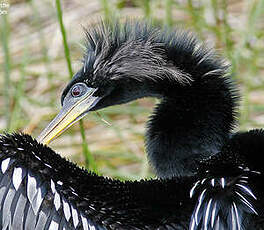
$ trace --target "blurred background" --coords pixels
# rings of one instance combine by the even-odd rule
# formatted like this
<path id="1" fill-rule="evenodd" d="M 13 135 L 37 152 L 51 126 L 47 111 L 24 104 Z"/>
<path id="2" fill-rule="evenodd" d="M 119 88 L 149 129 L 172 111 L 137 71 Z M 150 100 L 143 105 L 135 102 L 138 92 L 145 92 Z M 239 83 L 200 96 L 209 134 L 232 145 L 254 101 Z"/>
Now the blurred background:
<path id="1" fill-rule="evenodd" d="M 0 108 L 0 133 L 19 131 L 28 133 L 36 137 L 60 109 L 60 95 L 70 78 L 71 72 L 75 72 L 80 68 L 84 41 L 83 27 L 92 27 L 103 19 L 112 19 L 117 16 L 123 19 L 127 17 L 152 19 L 153 23 L 163 26 L 184 28 L 194 31 L 201 40 L 208 42 L 212 46 L 232 64 L 231 70 L 234 80 L 238 83 L 242 97 L 239 121 L 239 129 L 244 130 L 264 127 L 264 0 L 67 0 L 63 1 L 55 0 L 29 1 L 17 0 L 0 0 Z M 92 113 L 85 117 L 81 125 L 77 123 L 49 145 L 57 152 L 80 165 L 94 170 L 103 175 L 123 179 L 135 179 L 152 177 L 153 175 L 148 165 L 144 151 L 144 132 L 145 124 L 156 100 L 150 98 L 146 98 L 124 105 L 112 107 L 102 110 L 98 113 Z"/>

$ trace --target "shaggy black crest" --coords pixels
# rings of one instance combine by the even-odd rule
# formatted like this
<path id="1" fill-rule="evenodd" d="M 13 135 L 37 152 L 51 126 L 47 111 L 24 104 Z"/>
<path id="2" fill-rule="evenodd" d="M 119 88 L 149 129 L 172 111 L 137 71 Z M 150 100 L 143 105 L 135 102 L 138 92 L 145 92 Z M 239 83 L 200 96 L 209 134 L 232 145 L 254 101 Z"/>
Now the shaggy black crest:
<path id="1" fill-rule="evenodd" d="M 190 32 L 179 29 L 174 31 L 164 29 L 160 29 L 148 23 L 144 22 L 127 21 L 123 24 L 117 22 L 115 25 L 102 23 L 98 26 L 86 31 L 86 43 L 85 41 L 86 50 L 83 59 L 83 67 L 64 91 L 64 96 L 74 83 L 82 81 L 86 81 L 89 86 L 99 87 L 115 80 L 129 81 L 132 80 L 143 81 L 147 80 L 156 82 L 160 82 L 169 80 L 171 84 L 175 83 L 177 84 L 188 85 L 197 78 L 201 78 L 207 76 L 223 76 L 227 74 L 229 65 L 212 50 L 202 43 Z"/>

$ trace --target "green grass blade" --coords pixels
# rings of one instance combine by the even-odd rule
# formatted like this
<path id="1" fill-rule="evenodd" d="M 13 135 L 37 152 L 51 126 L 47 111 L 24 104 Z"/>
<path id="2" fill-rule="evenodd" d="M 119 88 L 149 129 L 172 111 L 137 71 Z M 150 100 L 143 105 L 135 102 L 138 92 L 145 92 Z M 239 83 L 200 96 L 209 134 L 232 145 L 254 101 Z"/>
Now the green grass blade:
<path id="1" fill-rule="evenodd" d="M 143 0 L 143 7 L 145 18 L 150 19 L 151 17 L 151 1 L 149 0 Z"/>
<path id="2" fill-rule="evenodd" d="M 69 78 L 71 79 L 73 74 L 72 65 L 71 67 L 70 53 L 67 41 L 67 37 L 65 28 L 63 23 L 63 19 L 61 5 L 60 0 L 56 0 L 56 4 L 57 14 L 60 26 L 60 28 L 63 40 L 63 43 L 65 55 L 66 60 L 69 73 Z"/>
<path id="3" fill-rule="evenodd" d="M 83 152 L 85 159 L 85 164 L 86 168 L 88 168 L 94 172 L 98 173 L 97 172 L 97 167 L 94 159 L 88 147 L 88 144 L 86 140 L 85 129 L 84 130 L 83 120 L 80 120 L 79 122 L 81 135 L 82 139 L 82 144 Z"/>
<path id="4" fill-rule="evenodd" d="M 67 41 L 66 31 L 64 26 L 63 21 L 62 13 L 61 4 L 60 0 L 56 0 L 56 4 L 57 14 L 60 26 L 61 33 L 62 35 L 64 48 L 65 56 L 68 68 L 69 73 L 69 77 L 71 80 L 73 73 L 73 72 L 71 64 L 69 47 Z M 84 129 L 82 121 L 79 122 L 81 135 L 82 136 L 82 140 L 83 144 L 82 143 L 84 158 L 85 156 L 86 167 L 91 169 L 96 170 L 96 166 L 90 151 L 89 152 L 88 144 L 86 140 L 85 130 Z"/>
<path id="5" fill-rule="evenodd" d="M 166 0 L 165 3 L 165 25 L 169 27 L 171 27 L 173 24 L 172 13 L 173 1 L 171 0 Z"/>
<path id="6" fill-rule="evenodd" d="M 108 0 L 101 0 L 100 3 L 101 1 L 101 5 L 103 9 L 105 21 L 106 19 L 107 21 L 110 20 L 111 16 L 111 12 Z"/>

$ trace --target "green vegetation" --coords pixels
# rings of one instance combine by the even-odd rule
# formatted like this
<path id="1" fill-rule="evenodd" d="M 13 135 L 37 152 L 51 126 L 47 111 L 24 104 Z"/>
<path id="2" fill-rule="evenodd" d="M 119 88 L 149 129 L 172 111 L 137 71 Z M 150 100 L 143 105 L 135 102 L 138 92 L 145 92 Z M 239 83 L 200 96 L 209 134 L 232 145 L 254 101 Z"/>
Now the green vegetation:
<path id="1" fill-rule="evenodd" d="M 172 0 L 98 0 L 64 1 L 56 0 L 56 5 L 49 1 L 19 1 L 12 2 L 7 15 L 0 15 L 0 88 L 0 133 L 5 132 L 22 131 L 37 136 L 58 111 L 60 107 L 60 93 L 73 74 L 81 65 L 82 48 L 78 44 L 83 44 L 83 35 L 82 26 L 87 27 L 92 26 L 102 18 L 109 20 L 118 17 L 146 18 L 152 20 L 156 24 L 172 28 L 176 26 L 194 31 L 201 40 L 206 40 L 217 49 L 220 54 L 225 56 L 232 66 L 230 70 L 235 80 L 239 85 L 243 96 L 241 106 L 240 129 L 259 128 L 264 128 L 264 0 L 184 0 L 180 1 Z M 52 148 L 81 165 L 96 171 L 101 174 L 124 179 L 136 179 L 153 176 L 149 168 L 144 151 L 144 124 L 156 101 L 152 99 L 142 99 L 129 104 L 107 108 L 97 113 L 90 113 L 80 124 L 71 128 L 51 144 Z"/>

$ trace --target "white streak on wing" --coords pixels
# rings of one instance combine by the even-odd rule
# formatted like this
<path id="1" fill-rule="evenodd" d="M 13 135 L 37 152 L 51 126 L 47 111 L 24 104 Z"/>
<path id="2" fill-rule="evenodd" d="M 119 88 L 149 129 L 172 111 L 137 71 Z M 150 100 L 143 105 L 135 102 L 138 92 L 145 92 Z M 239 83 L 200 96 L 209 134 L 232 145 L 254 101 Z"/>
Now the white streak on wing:
<path id="1" fill-rule="evenodd" d="M 66 220 L 69 221 L 70 217 L 71 217 L 71 213 L 69 204 L 63 199 L 62 202 L 63 200 L 63 207 L 64 215 Z"/>
<path id="2" fill-rule="evenodd" d="M 223 178 L 221 178 L 221 185 L 223 189 L 225 186 L 225 179 Z"/>
<path id="3" fill-rule="evenodd" d="M 79 196 L 78 195 L 76 192 L 72 191 L 72 195 L 73 193 L 75 196 Z"/>
<path id="4" fill-rule="evenodd" d="M 200 182 L 201 181 L 197 181 L 194 185 L 190 191 L 190 197 L 191 199 L 194 193 L 194 191 L 197 186 Z"/>
<path id="5" fill-rule="evenodd" d="M 11 209 L 10 211 L 11 207 L 12 201 L 15 195 L 15 190 L 13 189 L 9 189 L 9 190 L 6 196 L 3 204 L 2 205 L 2 209 L 1 211 L 3 216 L 2 217 L 2 226 L 4 230 L 10 223 L 11 225 Z"/>
<path id="6" fill-rule="evenodd" d="M 230 229 L 235 230 L 236 230 L 236 223 L 237 225 L 236 220 L 235 211 L 233 205 L 231 208 L 231 224 L 232 228 Z"/>
<path id="7" fill-rule="evenodd" d="M 209 215 L 210 209 L 212 201 L 212 199 L 210 199 L 207 206 L 204 220 L 204 230 L 207 230 Z"/>
<path id="8" fill-rule="evenodd" d="M 22 177 L 22 168 L 18 167 L 20 168 L 14 168 L 12 180 L 13 182 L 13 184 L 16 190 L 18 190 L 19 187 L 21 183 L 23 178 Z"/>
<path id="9" fill-rule="evenodd" d="M 55 194 L 56 190 L 55 187 L 55 182 L 54 184 L 53 180 L 51 180 L 51 189 L 53 194 Z"/>
<path id="10" fill-rule="evenodd" d="M 194 230 L 195 226 L 195 220 L 192 216 L 191 224 L 189 230 Z"/>
<path id="11" fill-rule="evenodd" d="M 35 215 L 37 215 L 38 212 L 44 198 L 42 195 L 41 187 L 39 187 L 37 191 L 36 197 L 35 195 L 33 202 L 32 203 L 32 208 Z"/>
<path id="12" fill-rule="evenodd" d="M 235 192 L 236 194 L 240 196 L 241 199 L 240 199 L 244 204 L 250 208 L 250 210 L 252 210 L 257 216 L 258 214 L 248 200 L 241 194 L 236 191 Z"/>
<path id="13" fill-rule="evenodd" d="M 237 208 L 235 203 L 233 201 L 233 206 L 235 211 L 236 217 L 236 221 L 238 230 L 240 230 L 240 224 L 238 212 Z"/>
<path id="14" fill-rule="evenodd" d="M 248 206 L 253 207 L 250 203 L 243 195 L 236 191 L 235 192 L 241 199 L 240 200 L 245 204 Z"/>
<path id="15" fill-rule="evenodd" d="M 40 162 L 41 160 L 41 158 L 36 155 L 35 156 Z"/>
<path id="16" fill-rule="evenodd" d="M 198 216 L 199 210 L 201 206 L 204 194 L 206 190 L 205 188 L 199 197 L 199 202 L 195 212 L 195 220 L 197 226 L 198 224 Z"/>
<path id="17" fill-rule="evenodd" d="M 205 188 L 199 197 L 199 202 L 201 203 L 204 197 L 204 192 L 205 194 L 206 190 Z"/>
<path id="18" fill-rule="evenodd" d="M 216 211 L 217 201 L 215 201 L 213 208 L 211 220 L 211 228 L 213 228 L 216 215 Z"/>
<path id="19" fill-rule="evenodd" d="M 89 223 L 90 230 L 96 230 L 95 226 L 94 225 L 90 225 Z"/>
<path id="20" fill-rule="evenodd" d="M 250 177 L 246 176 L 242 176 L 239 178 L 244 179 L 248 179 Z"/>
<path id="21" fill-rule="evenodd" d="M 21 229 L 21 224 L 23 220 L 24 216 L 24 211 L 27 201 L 27 197 L 26 197 L 22 194 L 21 193 L 16 203 L 15 211 L 14 212 L 12 218 L 12 225 L 11 229 L 17 230 L 15 229 Z"/>
<path id="22" fill-rule="evenodd" d="M 72 206 L 71 207 L 72 213 L 73 223 L 75 228 L 76 228 L 79 222 L 78 215 L 78 213 L 76 209 Z"/>
<path id="23" fill-rule="evenodd" d="M 43 164 L 50 168 L 53 168 L 48 164 L 45 163 Z"/>
<path id="24" fill-rule="evenodd" d="M 245 186 L 240 184 L 235 184 L 238 186 L 241 188 L 242 188 L 250 195 L 256 200 L 257 200 L 257 199 L 250 189 L 249 188 Z"/>
<path id="25" fill-rule="evenodd" d="M 36 193 L 37 193 L 37 182 L 35 178 L 28 173 L 27 189 L 27 195 L 30 202 L 32 205 L 33 199 L 34 198 Z"/>
<path id="26" fill-rule="evenodd" d="M 4 228 L 0 230 L 12 230 L 11 227 L 12 223 L 11 220 L 12 222 L 11 218 L 9 218 L 9 222 L 6 222 L 8 223 L 4 225 L 3 227 Z"/>
<path id="27" fill-rule="evenodd" d="M 196 206 L 196 208 L 194 216 L 196 225 L 198 225 L 198 214 L 201 204 L 199 201 L 197 208 Z"/>
<path id="28" fill-rule="evenodd" d="M 43 230 L 48 218 L 47 214 L 42 211 L 40 211 L 38 215 L 38 220 L 35 226 L 35 229 L 33 230 Z"/>
<path id="29" fill-rule="evenodd" d="M 49 227 L 49 230 L 57 230 L 59 228 L 59 224 L 53 220 L 52 220 Z"/>
<path id="30" fill-rule="evenodd" d="M 81 216 L 82 224 L 83 226 L 83 230 L 89 230 L 87 219 L 82 215 Z"/>
<path id="31" fill-rule="evenodd" d="M 8 168 L 10 160 L 10 158 L 6 158 L 8 159 L 3 160 L 1 164 L 1 170 L 3 174 L 5 173 Z"/>
<path id="32" fill-rule="evenodd" d="M 211 182 L 211 184 L 214 188 L 215 184 L 215 179 L 212 179 Z"/>
<path id="33" fill-rule="evenodd" d="M 214 230 L 220 230 L 220 217 L 218 216 Z"/>
<path id="34" fill-rule="evenodd" d="M 61 201 L 60 196 L 57 192 L 55 192 L 54 201 L 54 203 L 56 211 L 58 211 L 61 205 Z"/>

